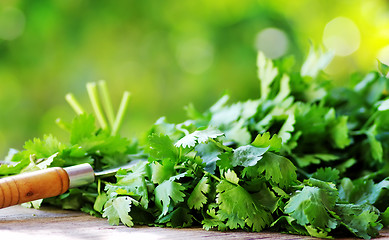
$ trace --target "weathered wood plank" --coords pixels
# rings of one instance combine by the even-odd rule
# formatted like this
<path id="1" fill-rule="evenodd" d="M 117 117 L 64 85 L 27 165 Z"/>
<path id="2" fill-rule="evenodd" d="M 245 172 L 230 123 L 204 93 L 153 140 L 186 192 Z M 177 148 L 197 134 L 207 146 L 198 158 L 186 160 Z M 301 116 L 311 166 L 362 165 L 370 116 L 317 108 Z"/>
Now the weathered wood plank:
<path id="1" fill-rule="evenodd" d="M 80 212 L 62 210 L 50 208 L 45 208 L 41 210 L 28 209 L 18 206 L 0 209 L 0 233 L 1 239 L 35 239 L 44 240 L 48 239 L 65 240 L 77 240 L 130 239 L 152 240 L 169 239 L 173 240 L 184 239 L 189 239 L 193 240 L 200 239 L 230 240 L 237 239 L 249 240 L 260 239 L 279 239 L 283 240 L 294 239 L 316 239 L 316 238 L 275 233 L 266 232 L 262 233 L 250 233 L 238 231 L 223 232 L 215 231 L 207 231 L 197 228 L 176 229 L 152 227 L 138 226 L 131 228 L 123 226 L 113 226 L 109 225 L 106 219 L 99 219 Z M 389 230 L 384 230 L 379 239 L 389 239 Z"/>

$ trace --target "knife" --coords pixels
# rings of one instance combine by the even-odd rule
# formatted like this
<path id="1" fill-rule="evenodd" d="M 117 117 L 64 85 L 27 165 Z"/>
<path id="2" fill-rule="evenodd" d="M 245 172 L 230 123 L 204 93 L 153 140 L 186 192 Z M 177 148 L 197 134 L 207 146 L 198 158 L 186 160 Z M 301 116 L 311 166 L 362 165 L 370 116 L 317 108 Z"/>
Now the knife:
<path id="1" fill-rule="evenodd" d="M 112 169 L 105 170 L 100 172 L 95 172 L 90 164 L 86 163 L 64 168 L 56 167 L 20 174 L 3 178 L 0 179 L 0 208 L 3 208 L 40 199 L 52 197 L 60 195 L 66 192 L 70 188 L 80 187 L 94 182 L 96 178 L 100 178 L 114 176 L 119 169 L 127 169 L 139 162 L 141 160 L 133 160 L 127 165 Z"/>

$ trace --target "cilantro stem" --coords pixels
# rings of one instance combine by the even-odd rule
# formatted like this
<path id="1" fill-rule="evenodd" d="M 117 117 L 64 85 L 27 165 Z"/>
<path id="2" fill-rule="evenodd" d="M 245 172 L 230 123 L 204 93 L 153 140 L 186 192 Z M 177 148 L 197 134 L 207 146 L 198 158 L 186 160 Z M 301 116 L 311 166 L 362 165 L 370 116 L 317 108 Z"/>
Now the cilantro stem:
<path id="1" fill-rule="evenodd" d="M 371 125 L 372 122 L 376 120 L 374 119 L 376 119 L 378 114 L 379 114 L 379 111 L 377 111 L 373 113 L 368 119 L 362 127 L 361 130 L 362 131 L 366 130 L 367 126 L 368 128 L 370 124 Z"/>
<path id="2" fill-rule="evenodd" d="M 84 110 L 76 99 L 74 95 L 71 93 L 67 93 L 69 94 L 66 94 L 65 98 L 66 100 L 76 113 L 76 114 L 80 115 L 84 113 L 85 112 Z"/>
<path id="3" fill-rule="evenodd" d="M 187 166 L 177 165 L 175 166 L 174 167 L 175 170 L 183 169 L 187 169 L 188 167 Z"/>
<path id="4" fill-rule="evenodd" d="M 93 108 L 97 119 L 102 129 L 107 129 L 108 127 L 108 126 L 102 111 L 98 96 L 97 87 L 95 82 L 89 82 L 91 83 L 87 83 L 86 87 L 88 92 L 89 97 Z"/>
<path id="5" fill-rule="evenodd" d="M 55 121 L 57 125 L 61 128 L 65 130 L 70 131 L 71 127 L 65 122 L 60 118 L 57 118 L 56 121 Z"/>
<path id="6" fill-rule="evenodd" d="M 213 142 L 216 146 L 223 150 L 228 152 L 232 152 L 233 150 L 233 149 L 227 146 L 222 143 L 215 140 L 216 139 L 209 138 L 209 141 Z"/>
<path id="7" fill-rule="evenodd" d="M 99 92 L 102 98 L 102 102 L 105 112 L 107 116 L 108 121 L 111 127 L 113 127 L 115 119 L 114 118 L 114 112 L 113 107 L 110 96 L 108 90 L 106 82 L 107 81 L 101 80 L 98 82 L 98 86 Z"/>
<path id="8" fill-rule="evenodd" d="M 97 187 L 98 195 L 102 194 L 101 193 L 101 189 L 100 191 L 101 185 L 101 180 L 102 179 L 98 178 Z"/>
<path id="9" fill-rule="evenodd" d="M 180 159 L 181 161 L 182 155 L 182 146 L 180 146 L 179 151 L 179 155 L 178 159 Z"/>
<path id="10" fill-rule="evenodd" d="M 119 109 L 116 116 L 114 123 L 112 127 L 112 131 L 111 133 L 112 135 L 116 135 L 121 125 L 127 108 L 130 98 L 130 93 L 127 91 L 126 90 L 123 94 L 123 96 L 120 104 Z"/>
<path id="11" fill-rule="evenodd" d="M 221 182 L 221 179 L 213 174 L 210 173 L 205 171 L 206 170 L 203 170 L 204 174 L 209 176 L 213 178 L 219 182 Z"/>
<path id="12" fill-rule="evenodd" d="M 305 176 L 303 177 L 309 178 L 313 175 L 311 174 L 309 174 L 305 171 L 300 168 L 297 168 L 296 171 L 303 175 Z"/>

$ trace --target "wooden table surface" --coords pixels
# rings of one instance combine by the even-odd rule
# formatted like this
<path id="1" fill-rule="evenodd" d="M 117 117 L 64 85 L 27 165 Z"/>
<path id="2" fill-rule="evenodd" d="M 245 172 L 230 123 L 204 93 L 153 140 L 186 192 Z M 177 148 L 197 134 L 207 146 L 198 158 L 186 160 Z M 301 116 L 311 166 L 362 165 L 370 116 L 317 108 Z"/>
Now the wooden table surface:
<path id="1" fill-rule="evenodd" d="M 91 239 L 96 240 L 113 239 L 117 240 L 124 239 L 158 240 L 163 239 L 189 239 L 193 240 L 200 239 L 212 239 L 220 240 L 241 239 L 245 240 L 264 239 L 318 239 L 310 237 L 267 232 L 261 233 L 250 233 L 238 231 L 232 232 L 206 231 L 199 228 L 189 228 L 179 229 L 137 226 L 130 228 L 123 226 L 111 226 L 106 219 L 96 218 L 80 212 L 62 210 L 50 208 L 45 208 L 41 210 L 27 209 L 20 206 L 14 206 L 0 210 L 0 233 L 1 239 L 24 240 L 32 240 L 36 239 L 41 240 L 86 240 Z M 389 230 L 385 229 L 378 239 L 389 239 Z"/>

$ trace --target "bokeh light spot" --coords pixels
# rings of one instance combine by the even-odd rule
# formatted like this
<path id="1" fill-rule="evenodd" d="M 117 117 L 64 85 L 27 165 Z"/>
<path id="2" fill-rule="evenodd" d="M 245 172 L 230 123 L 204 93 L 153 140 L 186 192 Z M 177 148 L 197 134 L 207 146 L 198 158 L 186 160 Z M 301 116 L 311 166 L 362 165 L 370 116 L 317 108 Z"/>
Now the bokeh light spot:
<path id="1" fill-rule="evenodd" d="M 176 49 L 176 54 L 178 62 L 182 69 L 190 73 L 195 74 L 200 74 L 207 70 L 211 65 L 213 61 L 214 55 L 214 51 L 213 47 L 207 40 L 200 38 L 193 38 L 184 41 L 179 44 Z"/>
<path id="2" fill-rule="evenodd" d="M 324 29 L 323 38 L 323 43 L 327 49 L 334 51 L 335 55 L 342 56 L 347 56 L 353 53 L 359 48 L 360 44 L 360 32 L 357 26 L 353 21 L 348 18 L 344 17 L 338 17 L 328 22 Z"/>
<path id="3" fill-rule="evenodd" d="M 381 62 L 387 65 L 389 65 L 389 45 L 387 46 L 386 46 L 379 50 L 377 57 Z"/>
<path id="4" fill-rule="evenodd" d="M 0 38 L 6 40 L 13 40 L 20 36 L 23 33 L 25 25 L 25 17 L 23 13 L 23 12 L 16 8 L 10 7 L 3 9 L 0 13 Z"/>
<path id="5" fill-rule="evenodd" d="M 285 55 L 288 49 L 288 38 L 285 32 L 279 29 L 275 28 L 266 28 L 259 32 L 256 37 L 255 42 L 255 46 L 258 51 L 262 51 L 268 58 L 275 59 Z"/>

